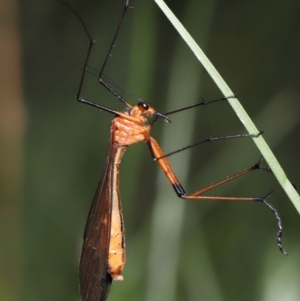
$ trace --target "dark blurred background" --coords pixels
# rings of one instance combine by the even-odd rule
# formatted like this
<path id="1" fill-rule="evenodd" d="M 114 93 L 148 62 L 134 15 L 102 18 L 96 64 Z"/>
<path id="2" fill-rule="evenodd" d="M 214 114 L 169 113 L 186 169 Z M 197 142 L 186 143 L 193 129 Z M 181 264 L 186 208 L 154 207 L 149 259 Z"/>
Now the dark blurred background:
<path id="1" fill-rule="evenodd" d="M 3 0 L 0 5 L 1 22 L 0 61 L 1 206 L 0 213 L 0 300 L 11 301 L 79 300 L 78 283 L 78 268 L 83 232 L 89 208 L 105 163 L 112 115 L 77 103 L 75 98 L 88 45 L 88 40 L 78 20 L 65 6 L 54 1 L 38 0 L 17 1 Z M 153 162 L 146 146 L 142 143 L 130 147 L 121 165 L 121 191 L 126 232 L 127 256 L 123 283 L 113 283 L 108 300 L 138 300 L 155 301 L 193 300 L 300 301 L 300 256 L 299 215 L 271 173 L 257 171 L 217 189 L 213 194 L 233 196 L 262 196 L 273 190 L 270 202 L 280 213 L 284 228 L 283 244 L 289 255 L 284 257 L 277 248 L 275 220 L 271 212 L 260 203 L 198 202 L 179 200 L 157 165 Z M 295 0 L 279 1 L 228 1 L 168 0 L 168 4 L 203 49 L 239 99 L 260 130 L 265 130 L 264 136 L 292 183 L 299 187 L 300 73 L 300 2 Z M 216 99 L 222 96 L 208 75 L 153 1 L 131 0 L 134 9 L 129 11 L 105 73 L 127 89 L 150 103 L 161 113 L 206 100 Z M 261 156 L 250 138 L 209 143 L 170 157 L 170 161 L 187 191 L 191 192 L 243 169 L 257 162 Z M 172 125 L 159 120 L 152 132 L 167 153 L 202 139 L 207 135 L 220 136 L 246 132 L 226 101 L 172 115 Z M 82 1 L 67 1 L 80 13 L 93 38 L 97 39 L 89 65 L 99 71 L 124 6 L 124 0 Z M 91 69 L 86 78 L 82 95 L 92 101 L 121 111 L 123 106 L 98 83 Z M 126 96 L 132 104 L 137 101 Z"/>

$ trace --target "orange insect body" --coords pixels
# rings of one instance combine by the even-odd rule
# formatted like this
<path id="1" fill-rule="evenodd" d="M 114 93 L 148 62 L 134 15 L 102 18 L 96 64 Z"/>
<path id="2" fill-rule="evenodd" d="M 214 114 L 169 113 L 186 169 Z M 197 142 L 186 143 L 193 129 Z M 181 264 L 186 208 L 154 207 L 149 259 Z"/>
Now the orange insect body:
<path id="1" fill-rule="evenodd" d="M 118 172 L 114 172 L 112 176 L 112 200 L 110 233 L 110 237 L 108 255 L 108 271 L 114 280 L 121 281 L 123 280 L 123 276 L 120 275 L 124 267 L 125 263 L 125 245 L 124 228 L 122 212 L 120 197 L 119 192 L 119 177 Z M 116 153 L 114 165 L 115 163 L 116 171 L 126 148 L 120 147 Z"/>
<path id="2" fill-rule="evenodd" d="M 120 163 L 125 150 L 130 145 L 138 142 L 147 140 L 152 125 L 146 125 L 147 119 L 146 115 L 152 115 L 156 112 L 150 106 L 146 111 L 140 104 L 129 108 L 126 112 L 122 113 L 112 121 L 111 130 L 111 134 L 113 141 L 116 145 L 117 150 L 114 157 L 114 171 L 112 175 L 112 200 L 110 233 L 110 237 L 108 253 L 108 271 L 113 279 L 118 281 L 122 281 L 123 277 L 121 274 L 125 264 L 125 243 L 123 219 L 119 191 L 119 174 L 118 172 Z"/>
<path id="3" fill-rule="evenodd" d="M 149 132 L 151 128 L 151 125 L 144 125 L 148 121 L 144 114 L 152 115 L 154 114 L 154 110 L 151 106 L 148 110 L 144 110 L 141 106 L 137 105 L 129 108 L 127 112 L 121 113 L 112 122 L 112 127 L 115 132 L 114 137 L 116 143 L 127 146 L 141 141 L 145 141 L 149 135 Z"/>

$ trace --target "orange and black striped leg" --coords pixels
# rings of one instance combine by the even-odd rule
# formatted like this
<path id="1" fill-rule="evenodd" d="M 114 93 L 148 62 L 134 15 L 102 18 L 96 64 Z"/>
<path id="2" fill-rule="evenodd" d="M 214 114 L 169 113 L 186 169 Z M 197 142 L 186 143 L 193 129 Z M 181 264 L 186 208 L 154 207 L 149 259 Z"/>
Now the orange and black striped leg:
<path id="1" fill-rule="evenodd" d="M 149 140 L 145 139 L 150 149 L 152 155 L 156 158 L 158 163 L 166 176 L 173 187 L 178 197 L 185 199 L 192 200 L 210 200 L 233 201 L 256 201 L 264 203 L 274 214 L 277 222 L 278 231 L 277 234 L 277 242 L 280 250 L 283 254 L 287 254 L 283 248 L 281 239 L 282 235 L 282 224 L 281 219 L 276 209 L 269 204 L 266 200 L 270 195 L 270 193 L 265 196 L 261 197 L 238 197 L 216 196 L 207 196 L 201 195 L 204 193 L 215 188 L 233 180 L 244 175 L 249 173 L 254 170 L 262 170 L 266 171 L 271 172 L 271 169 L 262 165 L 261 164 L 262 157 L 259 162 L 248 168 L 224 179 L 203 188 L 191 194 L 186 194 L 185 190 L 179 181 L 172 168 L 169 162 L 166 158 L 162 150 L 156 140 L 149 136 Z"/>

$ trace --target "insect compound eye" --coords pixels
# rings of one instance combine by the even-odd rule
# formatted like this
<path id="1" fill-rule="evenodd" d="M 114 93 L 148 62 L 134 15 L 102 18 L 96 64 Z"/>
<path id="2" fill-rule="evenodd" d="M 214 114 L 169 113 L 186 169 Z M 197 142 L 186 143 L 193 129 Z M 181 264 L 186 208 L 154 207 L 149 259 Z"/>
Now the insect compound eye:
<path id="1" fill-rule="evenodd" d="M 139 109 L 144 112 L 145 111 L 149 109 L 149 104 L 143 101 L 140 101 L 138 104 Z"/>

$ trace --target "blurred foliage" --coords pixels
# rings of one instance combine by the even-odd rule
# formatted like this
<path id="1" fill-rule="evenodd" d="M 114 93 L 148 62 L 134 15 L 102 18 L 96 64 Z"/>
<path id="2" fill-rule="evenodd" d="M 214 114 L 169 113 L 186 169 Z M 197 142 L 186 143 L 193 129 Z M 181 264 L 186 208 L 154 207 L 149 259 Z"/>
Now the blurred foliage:
<path id="1" fill-rule="evenodd" d="M 83 232 L 89 208 L 104 165 L 108 143 L 111 115 L 77 103 L 75 97 L 89 41 L 78 21 L 66 7 L 54 1 L 20 0 L 17 9 L 21 47 L 23 94 L 27 122 L 15 147 L 22 150 L 22 160 L 16 162 L 10 149 L 2 152 L 2 161 L 19 167 L 18 180 L 7 176 L 6 169 L 1 170 L 2 187 L 17 186 L 16 191 L 23 191 L 23 196 L 18 197 L 20 214 L 6 216 L 12 200 L 1 191 L 1 232 L 2 236 L 0 254 L 0 300 L 26 301 L 79 300 L 78 283 L 78 266 Z M 259 204 L 216 202 L 185 202 L 177 198 L 167 181 L 151 158 L 145 144 L 131 146 L 123 159 L 121 170 L 121 192 L 126 231 L 127 257 L 123 283 L 113 283 L 108 300 L 192 300 L 298 301 L 300 297 L 299 283 L 300 249 L 299 236 L 300 218 L 272 175 L 258 171 L 216 190 L 215 194 L 238 196 L 262 196 L 274 189 L 270 201 L 279 211 L 283 221 L 284 231 L 283 244 L 290 255 L 283 257 L 276 246 L 276 225 L 272 213 Z M 196 40 L 239 98 L 258 128 L 265 131 L 264 136 L 292 182 L 299 187 L 299 171 L 300 61 L 300 40 L 299 1 L 244 1 L 170 0 L 166 2 Z M 162 14 L 154 2 L 133 0 L 134 9 L 129 11 L 105 73 L 130 91 L 149 102 L 161 113 L 200 102 L 202 97 L 207 100 L 222 97 L 199 63 Z M 239 171 L 257 162 L 260 156 L 251 139 L 218 142 L 203 145 L 169 158 L 187 191 L 192 191 Z M 207 135 L 222 136 L 246 132 L 227 103 L 223 102 L 172 116 L 172 125 L 159 120 L 152 133 L 167 152 L 201 140 Z M 89 66 L 100 69 L 123 8 L 124 0 L 82 1 L 68 0 L 70 4 L 80 13 L 93 38 L 97 39 Z M 84 84 L 83 96 L 92 101 L 120 110 L 123 106 L 99 85 L 92 68 Z M 10 274 L 18 275 L 20 284 L 13 288 L 7 275 L 10 264 L 12 268 Z M 7 256 L 17 240 L 21 248 Z M 2 75 L 9 71 L 2 60 L 0 67 Z M 1 18 L 2 31 L 7 23 L 9 18 Z M 1 136 L 1 146 L 8 142 Z M 7 97 L 1 101 L 9 102 Z"/>

